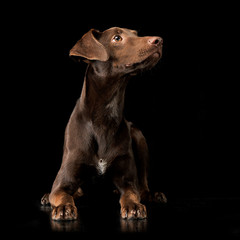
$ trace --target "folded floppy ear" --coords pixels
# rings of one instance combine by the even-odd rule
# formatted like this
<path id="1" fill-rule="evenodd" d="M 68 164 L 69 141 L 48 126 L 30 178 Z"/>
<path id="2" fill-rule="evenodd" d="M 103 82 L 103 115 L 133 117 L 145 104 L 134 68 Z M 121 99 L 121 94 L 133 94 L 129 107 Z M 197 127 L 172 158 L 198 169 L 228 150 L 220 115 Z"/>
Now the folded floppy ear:
<path id="1" fill-rule="evenodd" d="M 83 36 L 74 46 L 70 51 L 69 55 L 72 56 L 82 57 L 88 59 L 88 60 L 92 60 L 107 61 L 109 57 L 109 56 L 104 46 L 97 40 L 95 36 L 102 34 L 99 31 L 92 29 L 84 35 Z"/>

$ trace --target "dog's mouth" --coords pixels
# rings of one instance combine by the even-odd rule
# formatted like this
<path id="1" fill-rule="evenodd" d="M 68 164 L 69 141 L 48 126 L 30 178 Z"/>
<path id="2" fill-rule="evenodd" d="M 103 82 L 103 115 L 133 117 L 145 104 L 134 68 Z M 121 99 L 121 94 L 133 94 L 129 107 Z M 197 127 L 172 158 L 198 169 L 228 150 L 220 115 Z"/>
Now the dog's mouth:
<path id="1" fill-rule="evenodd" d="M 141 61 L 132 63 L 125 64 L 125 68 L 130 70 L 134 70 L 145 69 L 151 68 L 155 66 L 161 57 L 162 56 L 161 52 L 155 52 L 153 53 L 149 56 Z"/>

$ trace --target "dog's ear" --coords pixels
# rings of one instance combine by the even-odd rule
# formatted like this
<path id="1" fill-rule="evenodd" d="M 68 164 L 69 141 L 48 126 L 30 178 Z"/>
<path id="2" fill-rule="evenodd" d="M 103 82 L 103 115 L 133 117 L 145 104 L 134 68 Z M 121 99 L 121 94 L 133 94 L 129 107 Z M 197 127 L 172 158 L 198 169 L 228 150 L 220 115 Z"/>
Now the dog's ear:
<path id="1" fill-rule="evenodd" d="M 130 30 L 130 32 L 131 32 L 137 36 L 138 35 L 138 31 L 134 30 Z"/>
<path id="2" fill-rule="evenodd" d="M 98 30 L 92 29 L 84 35 L 83 36 L 73 47 L 70 51 L 69 55 L 71 56 L 82 57 L 88 60 L 92 60 L 107 61 L 109 57 L 109 56 L 104 46 L 97 40 L 95 36 L 97 36 L 101 34 Z"/>

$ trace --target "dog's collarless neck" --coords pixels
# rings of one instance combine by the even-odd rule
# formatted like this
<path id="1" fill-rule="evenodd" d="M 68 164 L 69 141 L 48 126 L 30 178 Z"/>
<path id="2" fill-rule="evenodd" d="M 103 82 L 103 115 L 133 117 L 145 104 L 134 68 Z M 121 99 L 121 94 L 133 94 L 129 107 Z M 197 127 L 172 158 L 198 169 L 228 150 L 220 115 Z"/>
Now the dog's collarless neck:
<path id="1" fill-rule="evenodd" d="M 111 122 L 118 125 L 122 121 L 123 117 L 124 100 L 125 96 L 125 90 L 127 85 L 127 81 L 125 78 L 123 79 L 107 78 L 103 79 L 99 78 L 99 76 L 94 74 L 93 70 L 89 64 L 85 74 L 84 83 L 80 99 L 80 104 L 82 108 L 89 112 L 91 120 L 94 122 L 96 121 L 101 124 L 105 122 L 107 125 Z"/>

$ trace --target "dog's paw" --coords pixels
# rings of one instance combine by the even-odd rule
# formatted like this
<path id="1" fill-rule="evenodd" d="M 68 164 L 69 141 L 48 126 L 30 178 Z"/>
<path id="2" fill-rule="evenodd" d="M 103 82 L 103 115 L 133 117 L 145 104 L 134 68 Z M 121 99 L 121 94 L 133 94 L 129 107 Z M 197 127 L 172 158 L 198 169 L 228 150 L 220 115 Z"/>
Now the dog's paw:
<path id="1" fill-rule="evenodd" d="M 137 203 L 130 201 L 126 202 L 121 208 L 121 213 L 120 213 L 122 218 L 125 219 L 143 219 L 147 218 L 147 213 L 145 205 L 141 204 L 142 203 Z"/>
<path id="2" fill-rule="evenodd" d="M 49 204 L 50 203 L 49 200 L 49 193 L 48 193 L 44 194 L 44 195 L 41 199 L 41 205 L 43 205 L 44 206 Z"/>
<path id="3" fill-rule="evenodd" d="M 77 208 L 74 206 L 70 204 L 65 204 L 67 205 L 60 205 L 57 207 L 53 207 L 52 214 L 52 219 L 55 220 L 73 220 L 77 219 Z"/>

